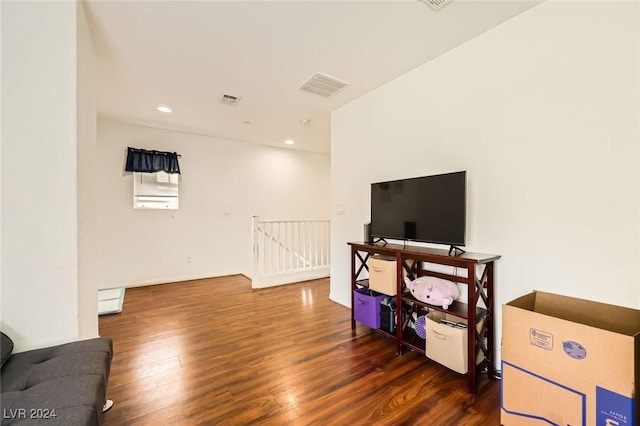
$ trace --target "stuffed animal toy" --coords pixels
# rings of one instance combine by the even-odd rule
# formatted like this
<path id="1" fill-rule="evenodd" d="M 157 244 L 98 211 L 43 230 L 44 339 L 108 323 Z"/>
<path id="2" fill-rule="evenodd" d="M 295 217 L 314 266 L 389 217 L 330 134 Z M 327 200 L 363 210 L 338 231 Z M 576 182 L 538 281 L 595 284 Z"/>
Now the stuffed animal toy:
<path id="1" fill-rule="evenodd" d="M 407 287 L 415 298 L 420 301 L 431 305 L 442 306 L 443 309 L 447 309 L 451 303 L 461 295 L 456 284 L 450 281 L 435 277 L 429 276 L 424 276 L 412 281 L 406 276 L 404 280 Z"/>

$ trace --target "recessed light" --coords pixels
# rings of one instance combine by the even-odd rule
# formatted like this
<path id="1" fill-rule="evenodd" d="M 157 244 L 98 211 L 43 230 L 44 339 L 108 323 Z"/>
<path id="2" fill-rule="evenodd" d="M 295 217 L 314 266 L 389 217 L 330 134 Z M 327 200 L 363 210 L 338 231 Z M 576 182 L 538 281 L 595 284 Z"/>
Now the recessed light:
<path id="1" fill-rule="evenodd" d="M 287 139 L 285 142 L 285 144 L 290 145 L 296 144 L 295 143 L 295 141 L 291 139 Z"/>
<path id="2" fill-rule="evenodd" d="M 171 113 L 172 111 L 172 109 L 167 106 L 161 105 L 156 108 L 156 109 L 161 112 L 166 113 Z"/>

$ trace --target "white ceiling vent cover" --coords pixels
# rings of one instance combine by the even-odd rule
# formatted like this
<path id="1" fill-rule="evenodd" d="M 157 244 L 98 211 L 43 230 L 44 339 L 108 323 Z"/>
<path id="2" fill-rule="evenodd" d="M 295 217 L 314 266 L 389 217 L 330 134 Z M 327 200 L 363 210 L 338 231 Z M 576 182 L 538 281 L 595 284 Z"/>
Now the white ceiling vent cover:
<path id="1" fill-rule="evenodd" d="M 350 85 L 349 83 L 337 79 L 321 73 L 315 73 L 309 80 L 302 84 L 299 88 L 304 91 L 325 97 L 329 97 Z"/>
<path id="2" fill-rule="evenodd" d="M 421 0 L 425 3 L 429 5 L 432 9 L 437 11 L 453 0 Z"/>
<path id="3" fill-rule="evenodd" d="M 220 98 L 220 102 L 223 104 L 231 106 L 236 106 L 239 101 L 242 98 L 234 96 L 226 94 L 225 94 Z"/>

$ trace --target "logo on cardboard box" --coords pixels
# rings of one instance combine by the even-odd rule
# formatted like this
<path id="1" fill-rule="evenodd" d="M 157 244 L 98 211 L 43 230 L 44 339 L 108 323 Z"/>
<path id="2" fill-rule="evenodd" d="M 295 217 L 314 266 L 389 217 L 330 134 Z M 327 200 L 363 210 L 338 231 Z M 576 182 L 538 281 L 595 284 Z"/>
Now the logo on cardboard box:
<path id="1" fill-rule="evenodd" d="M 580 360 L 586 358 L 587 354 L 586 348 L 579 343 L 572 341 L 564 341 L 563 344 L 563 351 L 570 357 L 574 359 Z"/>
<path id="2" fill-rule="evenodd" d="M 553 347 L 553 334 L 534 328 L 530 328 L 530 343 L 535 346 L 539 347 L 546 350 L 551 350 Z"/>

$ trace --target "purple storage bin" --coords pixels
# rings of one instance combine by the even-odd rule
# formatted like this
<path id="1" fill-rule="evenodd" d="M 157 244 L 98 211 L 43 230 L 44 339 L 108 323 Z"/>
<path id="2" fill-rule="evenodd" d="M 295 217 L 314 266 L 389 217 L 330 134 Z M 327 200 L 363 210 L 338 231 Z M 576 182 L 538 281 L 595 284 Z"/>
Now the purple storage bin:
<path id="1" fill-rule="evenodd" d="M 368 289 L 369 288 L 361 288 L 354 290 L 354 316 L 355 320 L 371 328 L 377 329 L 380 328 L 381 322 L 381 301 L 387 296 Z"/>

